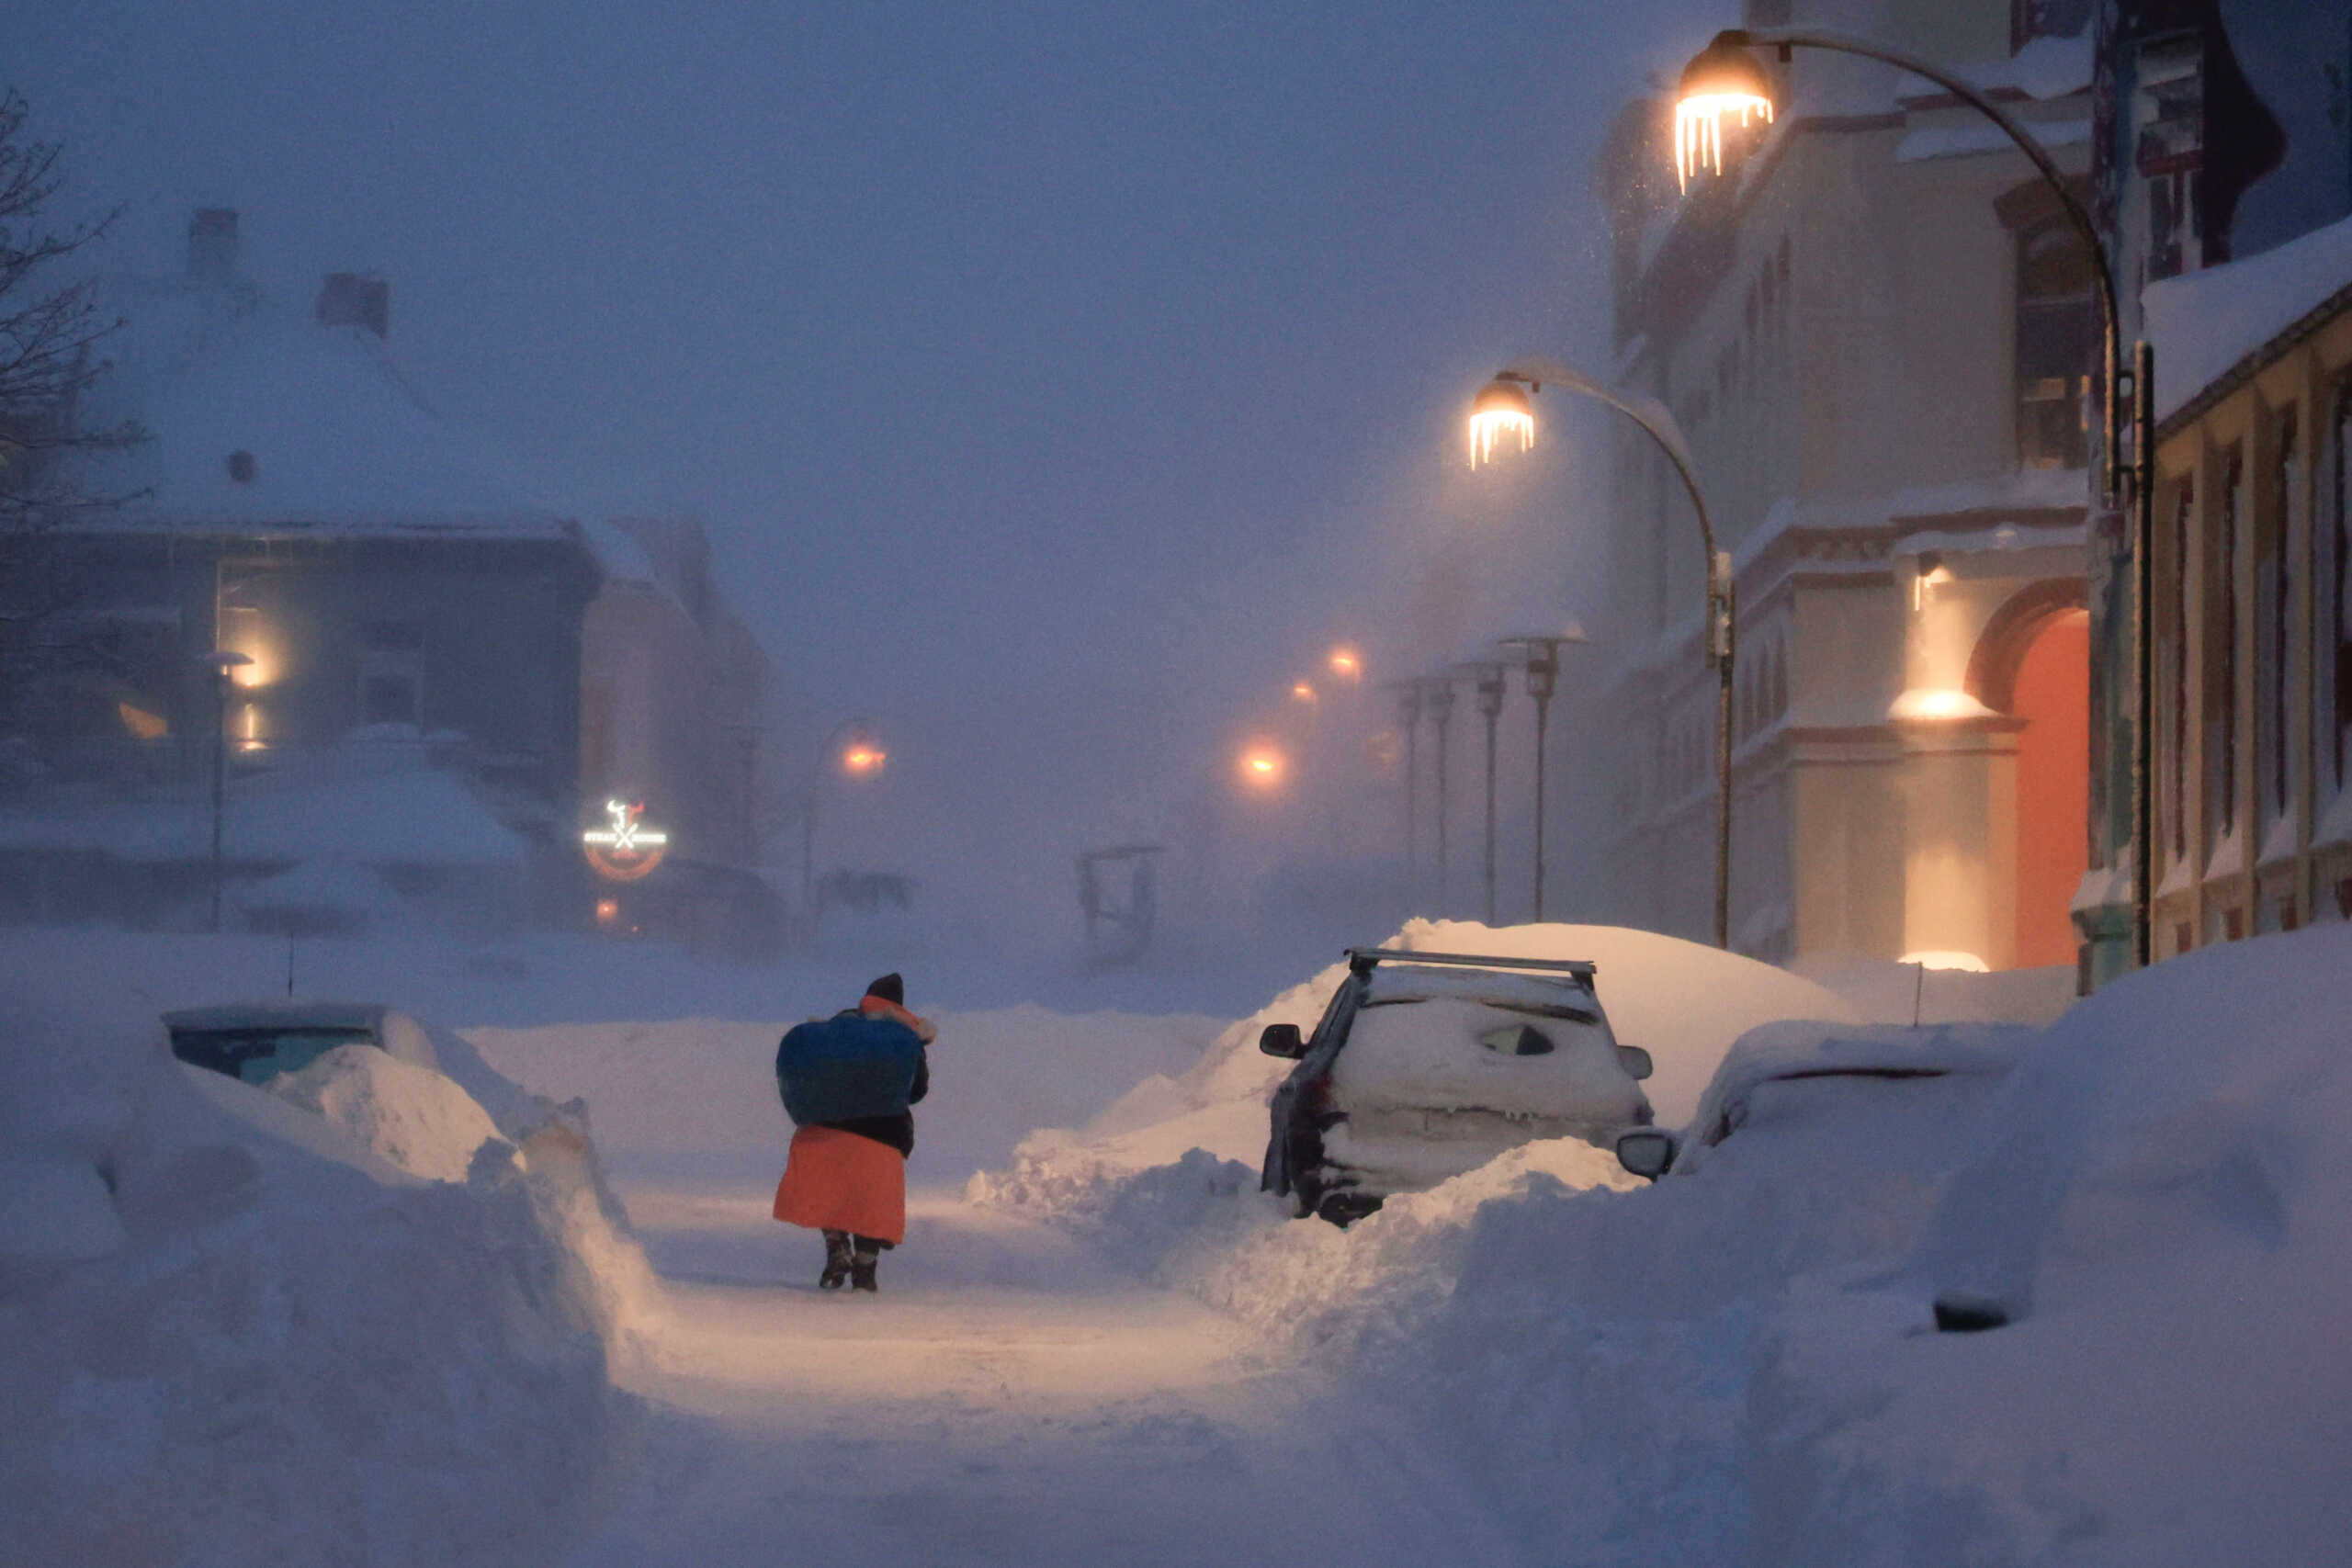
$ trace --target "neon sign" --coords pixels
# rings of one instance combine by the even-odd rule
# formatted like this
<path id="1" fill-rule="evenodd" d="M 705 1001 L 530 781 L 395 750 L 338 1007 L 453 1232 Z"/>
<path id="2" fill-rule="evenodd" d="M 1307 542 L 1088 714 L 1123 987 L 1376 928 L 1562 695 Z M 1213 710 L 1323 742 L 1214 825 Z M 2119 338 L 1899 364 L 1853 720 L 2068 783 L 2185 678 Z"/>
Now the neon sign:
<path id="1" fill-rule="evenodd" d="M 608 826 L 586 830 L 582 835 L 584 854 L 593 867 L 607 880 L 631 883 L 650 874 L 664 859 L 670 835 L 642 823 L 643 804 L 607 800 L 605 808 L 610 819 Z"/>

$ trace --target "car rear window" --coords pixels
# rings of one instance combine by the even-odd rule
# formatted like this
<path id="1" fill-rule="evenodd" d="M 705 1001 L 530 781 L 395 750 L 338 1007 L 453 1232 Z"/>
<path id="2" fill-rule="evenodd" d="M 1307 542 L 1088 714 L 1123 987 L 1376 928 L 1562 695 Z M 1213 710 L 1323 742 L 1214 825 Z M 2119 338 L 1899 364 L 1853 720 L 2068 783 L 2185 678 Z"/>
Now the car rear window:
<path id="1" fill-rule="evenodd" d="M 348 1044 L 382 1045 L 371 1029 L 353 1026 L 291 1025 L 286 1026 L 227 1029 L 175 1029 L 171 1032 L 172 1053 L 182 1062 L 258 1084 L 279 1073 L 300 1071 L 328 1051 Z"/>
<path id="2" fill-rule="evenodd" d="M 1532 974 L 1383 965 L 1372 975 L 1361 1006 L 1366 1009 L 1438 999 L 1464 1000 L 1538 1018 L 1561 1019 L 1592 1025 L 1600 1021 L 1600 1009 L 1590 990 L 1576 981 Z"/>

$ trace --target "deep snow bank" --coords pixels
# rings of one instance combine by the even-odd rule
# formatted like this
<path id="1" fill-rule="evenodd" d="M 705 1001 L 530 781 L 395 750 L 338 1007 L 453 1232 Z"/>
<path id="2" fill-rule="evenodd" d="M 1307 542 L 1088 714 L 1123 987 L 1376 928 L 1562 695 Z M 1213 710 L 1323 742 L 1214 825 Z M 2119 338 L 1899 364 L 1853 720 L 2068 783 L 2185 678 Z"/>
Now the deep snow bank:
<path id="1" fill-rule="evenodd" d="M 1915 1561 L 1919 1541 L 1940 1539 L 1946 1561 L 2141 1564 L 2338 1561 L 2352 1532 L 2352 1493 L 2343 1484 L 2352 1445 L 2352 1370 L 2340 1306 L 2352 1254 L 2352 928 L 2340 925 L 2199 951 L 2122 980 L 2068 1012 L 2014 1072 L 1985 1120 L 1988 1137 L 1951 1187 L 1912 1257 L 1877 1289 L 1815 1292 L 1782 1315 L 1756 1405 L 1779 1428 L 1810 1425 L 1812 1441 L 1760 1452 L 1758 1538 L 1779 1551 L 1858 1564 Z M 2007 1327 L 1971 1336 L 1925 1332 L 1928 1301 L 1951 1291 L 2004 1302 L 2024 1314 Z M 1859 1502 L 1899 1490 L 1906 1506 L 1893 1517 Z"/>
<path id="2" fill-rule="evenodd" d="M 1147 1079 L 1081 1129 L 1039 1131 L 1022 1142 L 1011 1168 L 975 1177 L 967 1190 L 973 1201 L 1015 1210 L 1083 1230 L 1152 1276 L 1236 1313 L 1287 1341 L 1345 1357 L 1374 1356 L 1403 1346 L 1445 1307 L 1461 1276 L 1478 1268 L 1479 1236 L 1507 1212 L 1547 1209 L 1573 1193 L 1641 1187 L 1608 1153 L 1573 1138 L 1526 1145 L 1426 1192 L 1399 1198 L 1348 1230 L 1287 1219 L 1287 1206 L 1255 1190 L 1268 1133 L 1266 1100 L 1293 1065 L 1258 1052 L 1258 1036 L 1270 1022 L 1312 1028 L 1347 972 L 1337 963 L 1227 1029 L 1184 1073 Z M 1817 986 L 1747 959 L 1671 938 L 1618 928 L 1551 925 L 1492 929 L 1474 923 L 1411 920 L 1384 945 L 1399 949 L 1596 961 L 1600 993 L 1620 1040 L 1648 1046 L 1659 1066 L 1651 1087 L 1668 1122 L 1689 1112 L 1709 1074 L 1745 1028 L 1771 1020 L 1849 1017 L 1847 1005 Z"/>
<path id="3" fill-rule="evenodd" d="M 422 1562 L 509 1564 L 548 1560 L 606 1459 L 619 1409 L 607 1384 L 608 1344 L 626 1331 L 644 1265 L 610 1210 L 578 1114 L 510 1092 L 503 1124 L 449 1078 L 369 1047 L 344 1047 L 266 1090 L 175 1063 L 153 1015 L 122 993 L 50 997 L 25 976 L 0 1016 L 0 1371 L 12 1438 L 0 1451 L 0 1503 L 11 1560 L 59 1564 Z"/>

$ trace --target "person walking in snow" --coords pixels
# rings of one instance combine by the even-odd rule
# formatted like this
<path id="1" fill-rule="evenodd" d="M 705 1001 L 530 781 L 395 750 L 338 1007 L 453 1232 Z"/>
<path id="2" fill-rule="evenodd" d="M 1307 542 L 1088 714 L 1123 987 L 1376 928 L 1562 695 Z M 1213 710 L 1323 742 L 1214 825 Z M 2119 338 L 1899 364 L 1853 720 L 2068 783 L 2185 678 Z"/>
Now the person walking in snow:
<path id="1" fill-rule="evenodd" d="M 903 1241 L 905 1224 L 905 1163 L 914 1142 L 910 1107 L 923 1099 L 928 1089 L 927 1045 L 937 1036 L 934 1025 L 906 1010 L 902 977 L 894 972 L 873 981 L 856 1007 L 794 1027 L 780 1042 L 775 1065 L 780 1095 L 796 1129 L 772 1210 L 777 1221 L 821 1231 L 827 1248 L 819 1288 L 875 1292 L 879 1253 Z"/>

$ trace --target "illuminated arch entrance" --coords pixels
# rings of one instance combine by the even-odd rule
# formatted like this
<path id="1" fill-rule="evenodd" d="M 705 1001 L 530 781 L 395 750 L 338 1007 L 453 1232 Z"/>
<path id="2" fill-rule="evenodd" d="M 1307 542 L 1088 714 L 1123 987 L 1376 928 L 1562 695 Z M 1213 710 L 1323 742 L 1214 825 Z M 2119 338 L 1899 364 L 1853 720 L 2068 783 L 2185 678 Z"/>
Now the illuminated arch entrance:
<path id="1" fill-rule="evenodd" d="M 2075 963 L 2077 942 L 2068 908 L 2087 865 L 2089 623 L 2081 582 L 2059 581 L 2035 584 L 2014 596 L 1986 625 L 1969 668 L 1968 690 L 1987 705 L 2026 722 L 2018 738 L 2015 767 L 2016 850 L 2015 881 L 2016 964 L 2023 968 Z"/>

